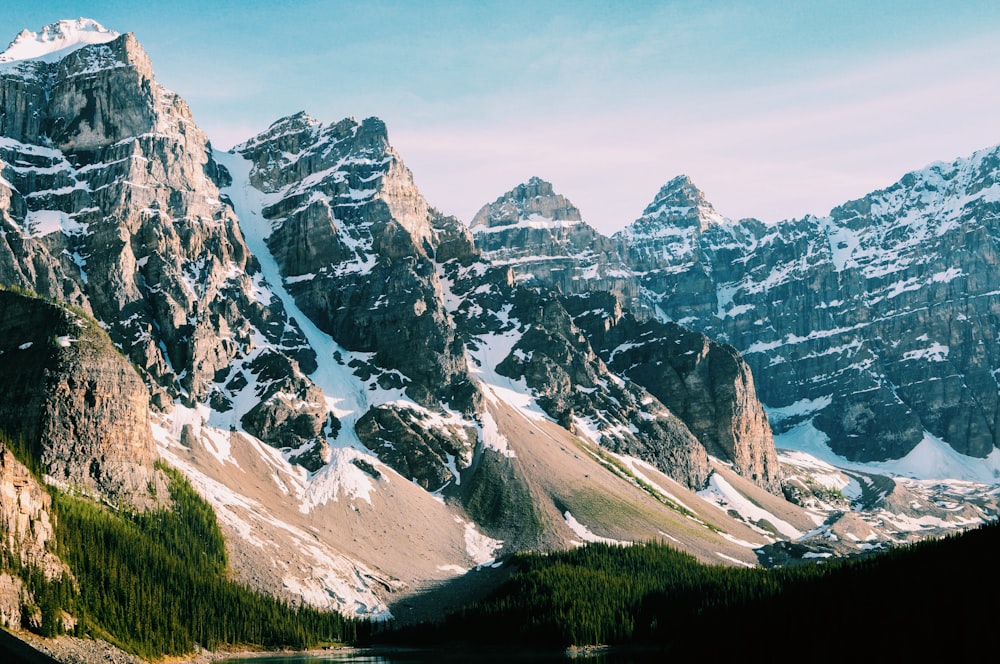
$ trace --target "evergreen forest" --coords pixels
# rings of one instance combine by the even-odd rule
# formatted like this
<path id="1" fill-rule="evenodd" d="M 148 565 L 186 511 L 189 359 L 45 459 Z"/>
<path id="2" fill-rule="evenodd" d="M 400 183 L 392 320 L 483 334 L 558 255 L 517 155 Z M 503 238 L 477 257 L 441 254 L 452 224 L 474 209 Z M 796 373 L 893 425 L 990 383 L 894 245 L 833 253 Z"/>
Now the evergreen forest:
<path id="1" fill-rule="evenodd" d="M 519 553 L 503 561 L 508 577 L 483 599 L 456 608 L 443 621 L 404 626 L 372 623 L 285 602 L 234 582 L 222 535 L 212 510 L 180 473 L 161 463 L 158 467 L 170 477 L 171 508 L 147 513 L 114 508 L 50 488 L 56 525 L 56 552 L 73 573 L 50 581 L 37 569 L 20 567 L 16 556 L 4 551 L 3 568 L 21 577 L 26 587 L 24 614 L 41 617 L 28 627 L 47 637 L 64 633 L 101 638 L 147 660 L 190 654 L 198 648 L 303 649 L 339 644 L 550 650 L 598 644 L 673 656 L 711 656 L 803 652 L 822 659 L 841 653 L 958 656 L 993 652 L 994 608 L 1000 589 L 996 555 L 1000 548 L 1000 526 L 995 522 L 955 535 L 865 556 L 767 569 L 705 564 L 660 542 L 626 546 L 598 544 L 552 553 Z M 26 450 L 6 441 L 19 457 Z"/>
<path id="2" fill-rule="evenodd" d="M 50 581 L 37 569 L 19 567 L 12 556 L 5 556 L 4 566 L 22 578 L 34 605 L 25 605 L 23 615 L 41 614 L 40 624 L 24 625 L 46 637 L 66 633 L 103 639 L 146 660 L 195 652 L 196 645 L 213 651 L 225 647 L 260 649 L 287 648 L 299 650 L 353 642 L 366 624 L 335 613 L 291 604 L 243 586 L 231 579 L 223 537 L 211 508 L 178 472 L 160 463 L 158 467 L 170 476 L 172 508 L 143 513 L 111 508 L 49 487 L 53 500 L 57 543 L 54 551 L 71 568 L 73 579 L 63 576 Z M 66 625 L 67 614 L 75 621 Z"/>
<path id="3" fill-rule="evenodd" d="M 508 579 L 484 599 L 464 606 L 439 623 L 404 627 L 378 636 L 384 642 L 432 645 L 460 642 L 519 648 L 559 648 L 600 644 L 687 656 L 743 655 L 762 652 L 809 653 L 820 659 L 847 653 L 950 656 L 992 652 L 996 621 L 994 609 L 1000 588 L 996 556 L 1000 549 L 1000 525 L 994 522 L 949 538 L 918 543 L 863 557 L 816 562 L 771 569 L 707 565 L 660 542 L 627 546 L 595 544 L 564 552 L 517 554 L 505 563 L 514 569 Z"/>

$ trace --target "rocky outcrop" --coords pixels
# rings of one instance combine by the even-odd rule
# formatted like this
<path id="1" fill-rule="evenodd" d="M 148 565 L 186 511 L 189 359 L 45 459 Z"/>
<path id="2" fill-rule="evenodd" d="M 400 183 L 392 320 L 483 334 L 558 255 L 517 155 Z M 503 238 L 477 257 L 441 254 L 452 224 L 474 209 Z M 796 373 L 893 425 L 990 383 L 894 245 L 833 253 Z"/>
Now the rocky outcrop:
<path id="1" fill-rule="evenodd" d="M 298 306 L 346 350 L 372 354 L 367 372 L 395 372 L 407 395 L 422 406 L 437 410 L 444 404 L 470 415 L 477 410 L 479 397 L 467 371 L 463 349 L 449 321 L 435 264 L 439 250 L 442 260 L 468 254 L 472 244 L 463 228 L 429 207 L 415 187 L 411 175 L 390 145 L 384 124 L 373 117 L 359 123 L 351 118 L 325 127 L 303 113 L 277 121 L 271 128 L 235 149 L 252 162 L 251 183 L 275 201 L 263 210 L 273 229 L 266 241 Z"/>
<path id="2" fill-rule="evenodd" d="M 328 409 L 323 392 L 300 373 L 292 361 L 280 353 L 264 352 L 246 366 L 254 382 L 254 405 L 239 419 L 247 432 L 272 445 L 289 453 L 292 461 L 315 472 L 329 461 L 330 455 L 327 437 L 336 438 L 340 428 L 340 422 Z M 246 377 L 241 373 L 230 379 L 228 385 L 236 389 L 240 381 L 247 381 Z"/>
<path id="3" fill-rule="evenodd" d="M 460 421 L 446 422 L 436 417 L 411 409 L 389 405 L 374 406 L 357 422 L 356 429 L 359 439 L 384 462 L 405 477 L 411 479 L 428 491 L 439 491 L 449 484 L 460 482 L 459 468 L 467 468 L 471 462 L 477 439 L 477 431 Z"/>
<path id="4" fill-rule="evenodd" d="M 60 306 L 8 291 L 0 292 L 0 427 L 12 440 L 21 441 L 53 481 L 114 501 L 122 501 L 141 507 L 155 504 L 155 495 L 169 495 L 154 465 L 157 455 L 150 428 L 148 390 L 132 366 L 124 360 L 95 321 Z"/>
<path id="5" fill-rule="evenodd" d="M 608 293 L 595 293 L 565 300 L 567 308 L 594 348 L 612 371 L 644 387 L 683 421 L 711 456 L 731 464 L 736 472 L 773 493 L 781 491 L 781 475 L 772 433 L 763 408 L 756 396 L 755 384 L 750 369 L 734 348 L 713 341 L 704 335 L 671 323 L 662 323 L 653 319 L 640 321 L 622 308 L 614 296 Z"/>
<path id="6" fill-rule="evenodd" d="M 711 472 L 707 453 L 685 424 L 642 386 L 610 370 L 552 291 L 545 287 L 517 285 L 512 269 L 477 264 L 466 267 L 446 266 L 445 274 L 451 297 L 458 303 L 451 313 L 472 357 L 488 370 L 525 386 L 540 408 L 562 426 L 615 452 L 640 457 L 688 487 L 702 488 Z M 510 348 L 497 356 L 480 352 L 500 337 Z"/>
<path id="7" fill-rule="evenodd" d="M 509 265 L 520 280 L 535 279 L 566 294 L 578 294 L 597 290 L 615 293 L 638 312 L 646 312 L 639 297 L 638 279 L 624 268 L 620 245 L 599 233 L 582 219 L 580 211 L 562 195 L 555 193 L 551 184 L 535 176 L 479 210 L 469 225 L 478 247 L 485 259 L 496 265 Z"/>
<path id="8" fill-rule="evenodd" d="M 906 175 L 897 184 L 834 209 L 828 217 L 786 221 L 769 227 L 754 220 L 730 221 L 716 214 L 686 179 L 667 185 L 644 216 L 620 235 L 630 244 L 630 260 L 643 272 L 644 291 L 664 316 L 734 344 L 751 366 L 763 401 L 769 406 L 774 424 L 782 430 L 811 420 L 837 453 L 859 462 L 899 458 L 911 451 L 929 432 L 964 454 L 985 458 L 997 445 L 998 392 L 995 377 L 1000 361 L 995 351 L 997 295 L 996 282 L 1000 157 L 996 149 Z"/>
<path id="9" fill-rule="evenodd" d="M 68 571 L 65 566 L 51 551 L 55 538 L 51 499 L 48 493 L 31 473 L 14 455 L 5 443 L 0 442 L 0 533 L 5 561 L 9 561 L 15 566 L 20 565 L 40 569 L 48 580 L 55 579 Z M 9 626 L 19 626 L 19 622 L 10 618 L 8 607 L 3 606 L 0 611 Z M 17 585 L 13 580 L 5 585 Z"/>
<path id="10" fill-rule="evenodd" d="M 315 366 L 315 357 L 260 282 L 258 266 L 245 245 L 236 218 L 221 198 L 217 187 L 227 176 L 212 159 L 210 147 L 182 99 L 155 83 L 149 59 L 133 36 L 103 31 L 103 43 L 81 44 L 62 58 L 15 59 L 0 65 L 0 102 L 6 110 L 0 141 L 0 218 L 4 231 L 0 251 L 0 277 L 6 283 L 27 287 L 39 294 L 75 304 L 105 323 L 112 339 L 125 351 L 153 389 L 156 406 L 164 410 L 177 398 L 191 405 L 204 401 L 215 390 L 214 377 L 264 344 L 289 348 L 289 354 L 302 364 Z M 13 45 L 4 56 L 18 55 Z"/>
<path id="11" fill-rule="evenodd" d="M 539 403 L 558 420 L 567 422 L 581 415 L 572 404 L 593 399 L 582 395 L 614 393 L 618 386 L 603 379 L 595 383 L 595 371 L 580 371 L 580 366 L 595 366 L 595 351 L 605 365 L 600 371 L 629 379 L 630 389 L 648 390 L 669 413 L 681 420 L 667 428 L 689 430 L 710 454 L 733 464 L 736 470 L 774 493 L 779 490 L 780 476 L 770 427 L 757 396 L 750 369 L 735 350 L 677 325 L 652 320 L 654 309 L 640 294 L 640 283 L 647 283 L 656 272 L 651 256 L 643 259 L 641 248 L 619 238 L 605 238 L 581 221 L 579 211 L 542 180 L 534 178 L 481 209 L 470 226 L 478 246 L 490 263 L 508 266 L 516 280 L 563 293 L 562 305 L 551 302 L 539 307 L 541 316 L 522 309 L 521 321 L 535 324 L 514 347 L 522 353 L 507 359 L 498 370 L 523 378 L 539 395 Z M 705 201 L 698 199 L 690 182 L 683 178 L 666 187 L 647 213 L 665 214 L 671 219 L 699 210 L 712 211 Z M 681 267 L 674 273 L 688 279 L 679 245 L 702 230 L 701 223 L 689 223 L 683 232 L 662 234 L 666 245 L 657 249 L 671 254 Z M 692 467 L 676 458 L 656 462 L 675 478 L 685 476 L 685 471 L 665 469 L 672 463 L 693 469 L 685 482 L 705 471 L 698 462 Z M 587 338 L 583 344 L 550 334 L 552 329 L 568 330 L 577 324 Z M 584 407 L 591 413 L 616 412 L 615 405 L 605 404 Z M 644 432 L 640 439 L 653 435 L 652 448 L 663 444 L 663 431 Z M 499 310 L 501 301 L 484 302 L 477 311 Z M 567 320 L 559 322 L 544 313 L 559 310 Z M 646 450 L 642 458 L 653 459 L 658 454 Z M 640 431 L 649 424 L 635 423 L 631 426 Z M 536 356 L 526 348 L 545 348 Z M 665 444 L 676 448 L 677 439 Z"/>

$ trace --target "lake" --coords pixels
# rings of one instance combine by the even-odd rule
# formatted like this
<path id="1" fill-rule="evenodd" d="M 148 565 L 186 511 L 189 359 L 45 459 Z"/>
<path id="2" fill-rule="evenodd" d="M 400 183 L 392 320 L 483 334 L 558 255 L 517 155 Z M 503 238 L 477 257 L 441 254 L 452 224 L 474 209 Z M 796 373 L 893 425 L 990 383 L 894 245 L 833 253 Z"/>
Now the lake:
<path id="1" fill-rule="evenodd" d="M 544 652 L 522 651 L 497 652 L 494 648 L 485 647 L 480 650 L 457 649 L 449 650 L 356 650 L 332 651 L 328 653 L 305 654 L 270 655 L 251 658 L 218 660 L 215 664 L 316 664 L 324 662 L 336 662 L 348 664 L 456 664 L 474 661 L 478 664 L 502 664 L 513 662 L 532 664 L 565 664 L 570 661 L 582 664 L 648 664 L 665 661 L 663 653 L 645 653 L 606 651 L 597 652 L 583 656 L 571 657 L 559 652 Z"/>

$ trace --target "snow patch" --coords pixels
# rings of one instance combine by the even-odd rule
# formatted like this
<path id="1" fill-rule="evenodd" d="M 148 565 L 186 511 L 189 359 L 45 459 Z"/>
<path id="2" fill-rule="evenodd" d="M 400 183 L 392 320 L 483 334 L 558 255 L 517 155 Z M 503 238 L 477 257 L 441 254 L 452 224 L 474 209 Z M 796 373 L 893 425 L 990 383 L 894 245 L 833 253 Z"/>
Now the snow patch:
<path id="1" fill-rule="evenodd" d="M 933 342 L 929 347 L 921 349 L 906 352 L 903 356 L 903 361 L 914 360 L 925 360 L 931 362 L 945 362 L 950 352 L 950 347 L 941 344 L 937 342 Z"/>
<path id="2" fill-rule="evenodd" d="M 781 407 L 769 407 L 765 405 L 765 410 L 769 420 L 775 424 L 783 422 L 790 419 L 797 419 L 811 415 L 829 406 L 832 402 L 832 396 L 826 396 L 813 399 L 801 399 L 787 406 Z"/>
<path id="3" fill-rule="evenodd" d="M 837 467 L 879 474 L 923 480 L 954 480 L 1000 486 L 1000 449 L 995 449 L 985 459 L 963 455 L 939 438 L 925 431 L 922 441 L 903 458 L 889 461 L 860 463 L 851 461 L 834 453 L 829 446 L 829 437 L 821 431 L 809 420 L 775 437 L 775 446 L 784 449 L 801 451 Z"/>
<path id="4" fill-rule="evenodd" d="M 27 235 L 35 237 L 43 237 L 56 232 L 62 232 L 68 235 L 78 235 L 86 232 L 86 226 L 79 222 L 70 215 L 64 212 L 56 210 L 28 211 L 24 225 Z"/>
<path id="5" fill-rule="evenodd" d="M 567 524 L 572 531 L 585 542 L 590 543 L 601 543 L 619 545 L 631 545 L 632 542 L 616 540 L 611 538 L 602 537 L 595 534 L 574 518 L 570 511 L 564 512 L 564 518 Z"/>
<path id="6" fill-rule="evenodd" d="M 803 533 L 790 524 L 761 508 L 746 498 L 717 472 L 711 475 L 708 487 L 697 494 L 703 499 L 725 511 L 734 509 L 744 520 L 754 524 L 764 519 L 774 526 L 782 535 L 794 539 L 800 537 Z"/>
<path id="7" fill-rule="evenodd" d="M 497 423 L 488 411 L 484 411 L 482 418 L 482 435 L 483 443 L 486 448 L 493 449 L 503 456 L 510 458 L 515 457 L 515 453 L 511 448 L 508 440 L 499 430 Z"/>
<path id="8" fill-rule="evenodd" d="M 26 60 L 38 60 L 46 62 L 56 62 L 70 53 L 89 45 L 108 43 L 121 35 L 117 32 L 106 28 L 93 19 L 79 18 L 75 20 L 62 20 L 47 26 L 37 33 L 25 29 L 16 36 L 14 40 L 0 56 L 0 64 Z"/>
<path id="9" fill-rule="evenodd" d="M 492 564 L 495 560 L 495 552 L 503 545 L 503 541 L 491 538 L 479 532 L 474 523 L 465 523 L 464 535 L 466 551 L 470 558 L 478 565 Z"/>

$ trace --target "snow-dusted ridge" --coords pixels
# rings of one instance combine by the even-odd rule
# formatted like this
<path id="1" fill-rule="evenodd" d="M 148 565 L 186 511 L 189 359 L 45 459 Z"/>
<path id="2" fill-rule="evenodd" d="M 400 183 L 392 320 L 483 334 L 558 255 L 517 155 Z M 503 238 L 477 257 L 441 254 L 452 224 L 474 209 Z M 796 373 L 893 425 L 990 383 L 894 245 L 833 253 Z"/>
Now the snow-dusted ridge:
<path id="1" fill-rule="evenodd" d="M 106 28 L 95 20 L 82 17 L 74 20 L 62 20 L 44 27 L 37 33 L 26 29 L 19 33 L 4 52 L 0 54 L 0 66 L 7 63 L 30 60 L 40 60 L 46 62 L 56 62 L 76 50 L 92 44 L 104 44 L 121 36 L 117 31 Z"/>

